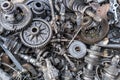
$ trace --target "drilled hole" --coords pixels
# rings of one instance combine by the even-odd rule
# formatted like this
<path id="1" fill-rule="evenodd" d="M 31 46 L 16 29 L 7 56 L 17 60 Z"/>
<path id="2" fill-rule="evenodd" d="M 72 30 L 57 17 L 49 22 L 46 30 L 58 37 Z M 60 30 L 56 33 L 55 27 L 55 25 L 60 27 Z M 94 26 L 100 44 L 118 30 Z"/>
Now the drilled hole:
<path id="1" fill-rule="evenodd" d="M 76 47 L 75 50 L 78 52 L 80 52 L 80 47 Z"/>
<path id="2" fill-rule="evenodd" d="M 37 7 L 41 7 L 41 3 L 38 3 L 37 1 L 36 5 Z"/>
<path id="3" fill-rule="evenodd" d="M 32 31 L 33 33 L 37 32 L 37 28 L 33 28 Z"/>
<path id="4" fill-rule="evenodd" d="M 83 22 L 86 23 L 88 22 L 88 19 L 84 19 Z"/>
<path id="5" fill-rule="evenodd" d="M 8 3 L 4 3 L 3 6 L 4 7 L 8 7 L 10 5 Z"/>

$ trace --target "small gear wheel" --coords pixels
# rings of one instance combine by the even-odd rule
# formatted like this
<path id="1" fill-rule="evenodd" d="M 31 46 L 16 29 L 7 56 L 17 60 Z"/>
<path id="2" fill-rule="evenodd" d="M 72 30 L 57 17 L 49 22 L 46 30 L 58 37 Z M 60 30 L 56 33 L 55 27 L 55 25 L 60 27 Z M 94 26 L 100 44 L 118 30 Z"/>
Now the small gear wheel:
<path id="1" fill-rule="evenodd" d="M 20 33 L 20 36 L 21 40 L 24 44 L 25 45 L 32 48 L 41 48 L 45 47 L 50 40 L 52 35 L 52 30 L 50 25 L 49 24 L 49 23 L 42 19 L 33 19 L 33 20 L 30 27 Z"/>
<path id="2" fill-rule="evenodd" d="M 39 18 L 38 17 L 48 21 L 52 20 L 51 19 L 51 11 L 50 7 L 49 2 L 48 0 L 27 0 L 25 4 L 30 8 L 33 14 L 34 19 L 35 18 Z"/>
<path id="3" fill-rule="evenodd" d="M 20 30 L 24 28 L 31 22 L 32 18 L 32 12 L 31 11 L 26 5 L 22 4 L 18 3 L 20 4 L 13 4 L 12 2 L 6 1 L 2 3 L 1 6 L 0 21 L 1 24 L 4 29 L 11 31 L 16 31 Z"/>

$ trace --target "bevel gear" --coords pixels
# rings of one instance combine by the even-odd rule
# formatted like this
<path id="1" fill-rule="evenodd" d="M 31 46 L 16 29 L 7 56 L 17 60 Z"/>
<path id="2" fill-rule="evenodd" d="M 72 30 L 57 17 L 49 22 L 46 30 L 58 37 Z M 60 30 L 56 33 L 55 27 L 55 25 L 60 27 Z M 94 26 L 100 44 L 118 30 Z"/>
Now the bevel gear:
<path id="1" fill-rule="evenodd" d="M 7 30 L 12 31 L 16 31 L 20 30 L 24 28 L 31 22 L 32 16 L 32 12 L 31 11 L 26 5 L 22 4 L 18 3 L 20 4 L 13 4 L 12 2 L 6 1 L 2 3 L 1 6 L 0 21 L 1 24 L 3 28 L 5 28 Z"/>
<path id="2" fill-rule="evenodd" d="M 81 24 L 82 28 L 83 28 L 79 34 L 79 37 L 81 41 L 87 44 L 94 44 L 100 41 L 105 38 L 106 35 L 108 34 L 109 28 L 108 22 L 104 19 L 103 18 L 101 22 L 98 22 L 94 21 L 91 17 L 85 16 L 87 17 L 84 17 Z"/>

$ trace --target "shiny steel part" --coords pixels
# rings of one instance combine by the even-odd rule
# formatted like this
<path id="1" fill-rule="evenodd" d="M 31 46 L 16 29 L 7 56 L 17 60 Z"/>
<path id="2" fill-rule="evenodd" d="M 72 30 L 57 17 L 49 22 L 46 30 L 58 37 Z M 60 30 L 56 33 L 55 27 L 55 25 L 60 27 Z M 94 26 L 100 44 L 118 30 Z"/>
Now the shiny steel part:
<path id="1" fill-rule="evenodd" d="M 85 3 L 89 3 L 93 1 L 94 0 L 84 0 Z"/>
<path id="2" fill-rule="evenodd" d="M 104 68 L 103 76 L 103 80 L 117 80 L 117 76 L 119 75 L 119 69 L 117 67 L 119 60 L 120 62 L 120 57 L 116 55 L 115 58 L 114 56 L 111 62 L 111 64 L 108 68 Z"/>
<path id="3" fill-rule="evenodd" d="M 94 44 L 100 41 L 107 35 L 109 30 L 109 26 L 107 21 L 103 19 L 100 23 L 96 22 L 95 22 L 89 17 L 84 17 L 82 21 L 82 23 L 81 23 L 83 28 L 79 34 L 79 36 L 80 40 L 87 44 Z"/>
<path id="4" fill-rule="evenodd" d="M 11 59 L 18 69 L 19 71 L 23 72 L 24 70 L 24 68 L 22 66 L 18 61 L 13 55 L 10 51 L 3 46 L 2 42 L 0 42 L 0 45 L 5 52 L 7 56 L 8 55 L 10 59 Z"/>
<path id="5" fill-rule="evenodd" d="M 110 4 L 110 10 L 114 15 L 114 19 L 115 23 L 118 23 L 119 20 L 118 19 L 117 8 L 118 10 L 119 5 L 117 1 L 119 0 L 109 0 Z"/>
<path id="6" fill-rule="evenodd" d="M 109 32 L 108 36 L 109 40 L 111 43 L 112 44 L 113 43 L 119 45 L 120 43 L 120 35 L 119 37 L 120 32 L 120 28 L 114 27 L 116 28 L 112 28 Z"/>
<path id="7" fill-rule="evenodd" d="M 6 72 L 1 69 L 0 70 L 0 80 L 11 80 L 11 78 Z"/>
<path id="8" fill-rule="evenodd" d="M 57 28 L 58 30 L 56 22 L 55 13 L 53 5 L 53 1 L 51 0 L 49 0 L 49 2 L 51 10 L 52 19 L 52 23 L 54 30 L 57 35 L 58 31 Z"/>
<path id="9" fill-rule="evenodd" d="M 44 75 L 44 79 L 47 80 L 60 80 L 58 78 L 58 74 L 59 72 L 51 63 L 49 59 L 45 59 L 46 65 L 47 66 L 42 66 L 42 68 Z"/>
<path id="10" fill-rule="evenodd" d="M 70 9 L 76 12 L 80 12 L 82 14 L 86 14 L 94 19 L 95 21 L 100 22 L 101 20 L 103 20 L 88 8 L 92 8 L 89 6 L 87 6 L 84 4 L 84 0 L 78 1 L 80 0 L 65 0 L 63 1 L 66 6 Z"/>
<path id="11" fill-rule="evenodd" d="M 0 33 L 1 35 L 4 31 L 4 29 L 0 23 Z"/>
<path id="12" fill-rule="evenodd" d="M 99 3 L 105 2 L 105 0 L 97 0 L 98 4 Z"/>
<path id="13" fill-rule="evenodd" d="M 71 67 L 71 70 L 76 71 L 77 70 L 75 66 L 75 65 L 66 54 L 63 54 L 63 55 L 65 58 L 69 63 Z"/>
<path id="14" fill-rule="evenodd" d="M 39 2 L 34 2 L 33 5 L 32 11 L 36 14 L 41 15 L 42 17 L 42 13 L 44 17 L 45 12 L 45 8 L 44 10 L 45 7 L 45 4 L 43 2 L 37 1 Z M 46 16 L 46 15 L 45 14 L 45 16 Z"/>
<path id="15" fill-rule="evenodd" d="M 98 46 L 105 48 L 116 49 L 120 49 L 120 44 L 113 44 L 103 45 L 99 45 L 98 43 Z"/>
<path id="16" fill-rule="evenodd" d="M 39 17 L 48 21 L 52 20 L 51 19 L 50 11 L 51 13 L 50 8 L 48 2 L 48 0 L 28 0 L 28 2 L 27 0 L 25 4 L 30 8 L 33 13 L 33 17 L 39 18 L 37 17 Z"/>
<path id="17" fill-rule="evenodd" d="M 42 19 L 33 19 L 32 23 L 31 23 L 30 27 L 29 27 L 25 30 L 21 32 L 20 36 L 21 40 L 23 43 L 25 45 L 32 48 L 42 48 L 46 46 L 50 40 L 52 36 L 52 32 L 51 27 L 48 22 L 47 22 Z"/>
<path id="18" fill-rule="evenodd" d="M 27 0 L 16 0 L 18 1 L 14 0 L 10 0 L 14 3 L 22 3 L 26 1 Z"/>
<path id="19" fill-rule="evenodd" d="M 26 0 L 26 3 L 25 4 L 29 6 L 30 8 L 34 7 L 32 5 L 33 2 L 40 2 L 38 1 L 43 2 L 45 2 L 43 3 L 49 4 L 48 0 Z"/>
<path id="20" fill-rule="evenodd" d="M 68 68 L 68 66 L 65 66 L 64 73 L 63 75 L 62 73 L 62 80 L 73 80 L 73 76 L 71 72 Z"/>
<path id="21" fill-rule="evenodd" d="M 37 61 L 36 63 L 36 59 L 35 59 L 30 56 L 22 54 L 19 54 L 20 58 L 21 58 L 29 63 L 30 63 L 35 66 L 40 67 L 41 65 L 41 63 Z"/>
<path id="22" fill-rule="evenodd" d="M 84 73 L 83 71 L 84 77 L 83 76 L 84 80 L 94 80 L 95 73 L 94 68 L 96 68 L 96 67 L 99 63 L 99 59 L 100 55 L 99 57 L 100 53 L 96 51 L 99 51 L 99 47 L 97 46 L 91 46 L 91 50 L 87 50 L 89 54 L 85 57 L 85 61 L 87 64 L 85 68 L 84 69 Z"/>
<path id="23" fill-rule="evenodd" d="M 64 57 L 68 62 L 70 65 L 72 70 L 75 71 L 76 71 L 76 69 L 75 65 L 70 59 L 67 54 L 66 54 L 64 49 L 60 49 L 60 53 L 59 54 L 63 56 L 64 56 Z"/>
<path id="24" fill-rule="evenodd" d="M 9 50 L 13 53 L 15 54 L 24 53 L 22 52 L 27 53 L 28 50 L 26 50 L 28 49 L 23 46 L 21 46 L 23 45 L 19 42 L 18 37 L 15 36 L 9 37 L 8 38 L 0 36 L 0 38 L 3 42 L 3 46 Z"/>
<path id="25" fill-rule="evenodd" d="M 79 58 L 83 58 L 86 54 L 86 48 L 85 44 L 82 43 L 82 42 L 75 40 L 71 43 L 71 44 L 68 49 L 68 51 L 71 55 L 73 57 L 78 59 Z"/>
<path id="26" fill-rule="evenodd" d="M 3 28 L 7 29 L 5 30 L 14 31 L 19 30 L 25 28 L 30 22 L 32 18 L 32 13 L 28 7 L 26 5 L 22 4 L 14 4 L 8 1 L 5 1 L 5 2 L 1 4 L 2 12 L 0 14 L 0 22 Z"/>
<path id="27" fill-rule="evenodd" d="M 28 69 L 28 73 L 29 72 L 33 75 L 31 76 L 36 76 L 37 74 L 37 73 L 33 66 L 29 64 L 24 64 L 23 66 L 27 71 Z"/>

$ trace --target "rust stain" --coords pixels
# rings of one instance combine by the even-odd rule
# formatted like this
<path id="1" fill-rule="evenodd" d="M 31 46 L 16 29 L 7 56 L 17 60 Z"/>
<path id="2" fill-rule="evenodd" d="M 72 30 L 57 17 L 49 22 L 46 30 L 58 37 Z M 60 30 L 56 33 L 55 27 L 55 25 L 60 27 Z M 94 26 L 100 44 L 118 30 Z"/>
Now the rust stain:
<path id="1" fill-rule="evenodd" d="M 105 4 L 101 6 L 97 9 L 97 15 L 104 19 L 107 19 L 107 12 L 109 11 L 110 5 L 111 4 Z"/>

